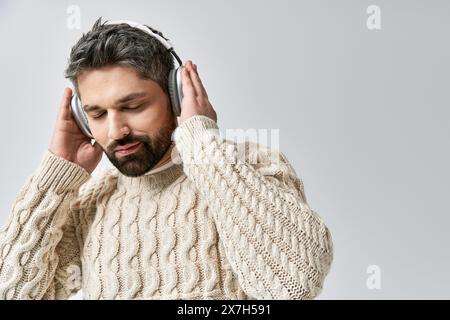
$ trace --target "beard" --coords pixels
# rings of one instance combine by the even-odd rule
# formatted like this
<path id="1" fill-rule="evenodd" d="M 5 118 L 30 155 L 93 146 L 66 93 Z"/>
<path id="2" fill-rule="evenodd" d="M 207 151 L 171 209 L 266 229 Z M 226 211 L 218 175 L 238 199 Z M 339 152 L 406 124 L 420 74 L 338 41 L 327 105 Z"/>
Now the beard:
<path id="1" fill-rule="evenodd" d="M 124 175 L 130 177 L 137 177 L 143 175 L 152 169 L 163 157 L 172 145 L 172 134 L 176 127 L 170 120 L 169 123 L 160 129 L 159 133 L 151 137 L 143 136 L 127 136 L 121 140 L 117 140 L 105 153 L 112 164 Z M 117 156 L 114 150 L 117 146 L 122 146 L 128 144 L 135 143 L 137 142 L 141 142 L 141 144 L 135 152 L 129 155 Z"/>

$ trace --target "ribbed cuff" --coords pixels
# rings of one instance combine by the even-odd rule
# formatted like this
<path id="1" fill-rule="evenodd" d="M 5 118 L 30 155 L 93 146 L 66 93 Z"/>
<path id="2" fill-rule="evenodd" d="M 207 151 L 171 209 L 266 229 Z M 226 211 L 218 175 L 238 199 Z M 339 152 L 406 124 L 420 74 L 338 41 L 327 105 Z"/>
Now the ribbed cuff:
<path id="1" fill-rule="evenodd" d="M 199 144 L 203 143 L 207 140 L 205 139 L 209 139 L 213 136 L 220 135 L 218 126 L 216 122 L 210 118 L 206 116 L 200 115 L 195 115 L 185 120 L 182 124 L 178 126 L 174 132 L 174 138 L 175 142 L 180 153 L 187 150 L 191 150 L 192 146 L 195 144 Z"/>
<path id="2" fill-rule="evenodd" d="M 38 190 L 46 190 L 50 189 L 54 191 L 58 194 L 60 194 L 69 190 L 76 190 L 90 178 L 91 176 L 85 169 L 78 165 L 52 153 L 47 149 L 42 158 L 40 165 L 35 173 L 33 180 L 38 186 Z"/>

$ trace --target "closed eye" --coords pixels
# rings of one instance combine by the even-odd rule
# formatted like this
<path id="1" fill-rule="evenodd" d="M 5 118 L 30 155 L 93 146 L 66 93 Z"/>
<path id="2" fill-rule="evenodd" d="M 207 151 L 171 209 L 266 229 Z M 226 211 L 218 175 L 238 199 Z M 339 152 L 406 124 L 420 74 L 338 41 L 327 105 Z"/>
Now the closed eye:
<path id="1" fill-rule="evenodd" d="M 134 111 L 140 109 L 144 105 L 142 104 L 136 107 L 130 108 L 132 107 L 124 107 L 121 109 L 131 110 L 129 111 Z M 103 116 L 106 112 L 103 113 L 99 115 L 91 117 L 94 119 L 98 119 L 102 117 L 103 117 Z"/>

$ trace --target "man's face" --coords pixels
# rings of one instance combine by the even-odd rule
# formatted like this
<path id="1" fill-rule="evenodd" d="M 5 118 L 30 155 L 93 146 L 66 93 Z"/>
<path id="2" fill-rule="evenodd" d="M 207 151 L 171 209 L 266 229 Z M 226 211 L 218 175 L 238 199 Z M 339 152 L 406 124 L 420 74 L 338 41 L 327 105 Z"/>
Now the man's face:
<path id="1" fill-rule="evenodd" d="M 159 162 L 171 145 L 171 136 L 177 125 L 176 118 L 171 111 L 169 99 L 156 81 L 141 79 L 135 70 L 127 66 L 115 65 L 83 72 L 78 78 L 78 85 L 82 103 L 86 111 L 90 128 L 95 140 L 101 147 L 111 162 L 122 174 L 132 177 L 143 175 L 151 169 Z M 134 153 L 123 156 L 114 150 L 118 147 L 138 142 L 142 143 Z M 131 94 L 143 94 L 121 103 L 119 101 Z M 93 110 L 92 106 L 100 107 Z"/>

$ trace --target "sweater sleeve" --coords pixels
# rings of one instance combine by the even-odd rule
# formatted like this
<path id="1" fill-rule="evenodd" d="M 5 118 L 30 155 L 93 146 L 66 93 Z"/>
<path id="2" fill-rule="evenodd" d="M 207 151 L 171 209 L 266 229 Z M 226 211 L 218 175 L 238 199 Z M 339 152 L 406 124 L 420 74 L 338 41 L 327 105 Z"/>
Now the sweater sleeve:
<path id="1" fill-rule="evenodd" d="M 206 198 L 227 258 L 245 293 L 256 299 L 313 299 L 321 292 L 325 277 L 329 272 L 333 258 L 333 245 L 330 231 L 316 212 L 309 207 L 306 199 L 302 181 L 297 175 L 283 153 L 252 143 L 237 144 L 221 138 L 215 121 L 205 116 L 196 115 L 186 120 L 175 130 L 174 136 L 177 150 L 183 163 L 183 170 L 202 195 Z M 251 146 L 258 146 L 256 152 Z"/>
<path id="2" fill-rule="evenodd" d="M 80 186 L 90 178 L 90 174 L 80 166 L 56 155 L 47 150 L 44 155 L 38 168 L 33 175 L 29 177 L 17 195 L 7 222 L 0 230 L 0 299 L 66 299 L 79 290 L 80 254 L 78 242 L 75 238 L 74 228 L 72 215 L 76 212 L 76 201 Z"/>

